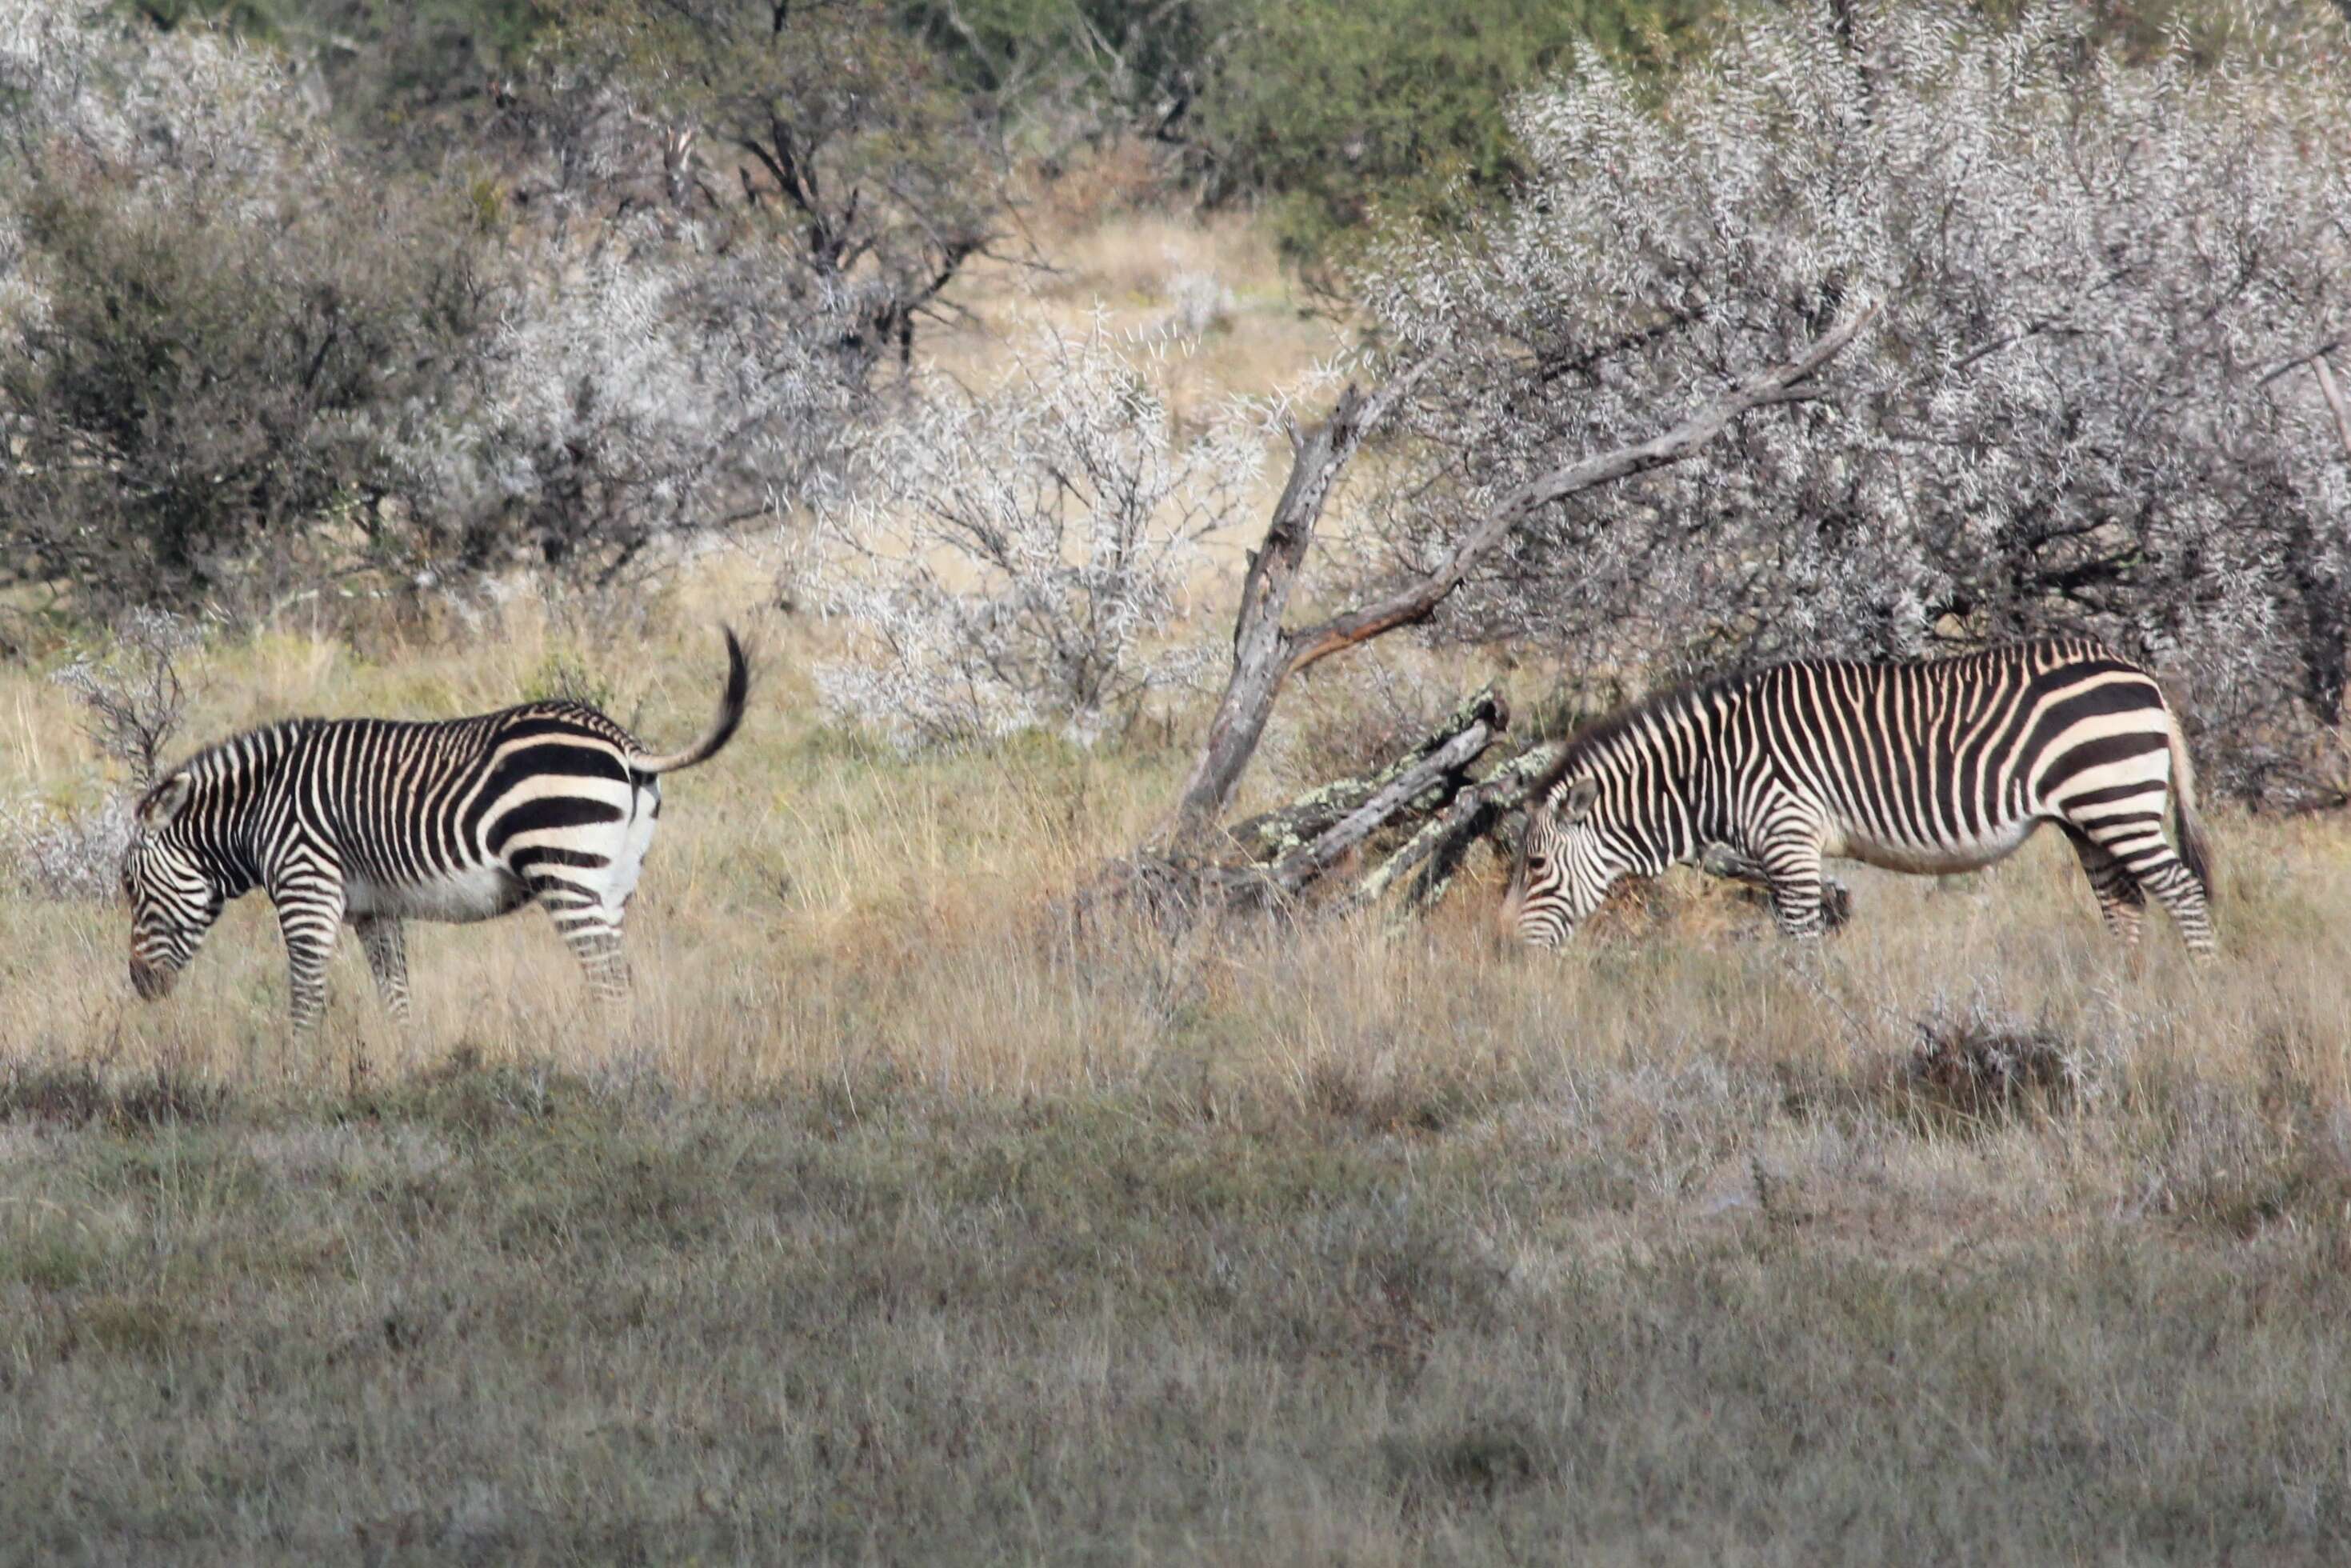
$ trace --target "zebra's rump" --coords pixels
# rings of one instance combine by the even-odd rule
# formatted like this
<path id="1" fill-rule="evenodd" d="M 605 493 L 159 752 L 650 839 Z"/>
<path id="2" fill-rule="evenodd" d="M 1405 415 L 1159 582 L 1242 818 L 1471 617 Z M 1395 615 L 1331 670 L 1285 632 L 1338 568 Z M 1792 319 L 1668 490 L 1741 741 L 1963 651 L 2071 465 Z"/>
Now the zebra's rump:
<path id="1" fill-rule="evenodd" d="M 589 902 L 618 901 L 632 889 L 658 805 L 658 780 L 629 765 L 637 745 L 627 732 L 599 713 L 572 705 L 533 705 L 496 714 L 434 725 L 360 720 L 322 726 L 322 754 L 347 754 L 341 789 L 323 781 L 304 792 L 308 821 L 335 851 L 351 914 L 464 923 L 496 917 L 553 887 Z"/>

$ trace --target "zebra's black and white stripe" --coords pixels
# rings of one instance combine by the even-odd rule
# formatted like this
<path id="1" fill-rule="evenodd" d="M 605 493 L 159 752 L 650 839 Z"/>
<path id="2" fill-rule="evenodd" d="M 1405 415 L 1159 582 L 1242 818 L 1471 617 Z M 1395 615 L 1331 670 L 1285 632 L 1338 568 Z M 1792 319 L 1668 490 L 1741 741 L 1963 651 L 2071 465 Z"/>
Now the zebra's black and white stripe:
<path id="1" fill-rule="evenodd" d="M 130 977 L 142 998 L 163 996 L 228 901 L 259 886 L 273 899 L 287 955 L 293 1026 L 307 1034 L 323 1010 L 325 969 L 343 923 L 354 925 L 387 1009 L 404 1020 L 409 1004 L 402 919 L 477 922 L 535 902 L 548 911 L 601 998 L 616 1000 L 627 988 L 621 928 L 660 813 L 659 776 L 707 760 L 730 740 L 744 713 L 749 673 L 738 642 L 726 631 L 729 671 L 714 725 L 695 745 L 671 755 L 651 755 L 621 726 L 586 704 L 551 700 L 446 722 L 298 718 L 247 732 L 211 747 L 169 773 L 141 800 L 121 882 L 133 915 Z"/>
<path id="2" fill-rule="evenodd" d="M 2195 813 L 2192 768 L 2177 722 L 2149 674 L 2091 640 L 2056 637 L 1959 657 L 1893 664 L 1801 660 L 1664 694 L 1607 720 L 1574 740 L 1531 793 L 1530 821 L 1509 894 L 1505 920 L 1528 942 L 1556 947 L 1598 906 L 1620 875 L 1653 875 L 1717 841 L 1745 852 L 1763 866 L 1780 927 L 1801 937 L 1822 930 L 1822 859 L 1836 855 L 1897 871 L 1937 874 L 1980 868 L 2011 853 L 2043 821 L 2058 824 L 2078 854 L 2109 928 L 2135 942 L 2147 895 L 2164 904 L 2193 952 L 2212 951 L 2208 859 Z M 2176 808 L 2177 850 L 2163 836 L 2166 802 Z"/>

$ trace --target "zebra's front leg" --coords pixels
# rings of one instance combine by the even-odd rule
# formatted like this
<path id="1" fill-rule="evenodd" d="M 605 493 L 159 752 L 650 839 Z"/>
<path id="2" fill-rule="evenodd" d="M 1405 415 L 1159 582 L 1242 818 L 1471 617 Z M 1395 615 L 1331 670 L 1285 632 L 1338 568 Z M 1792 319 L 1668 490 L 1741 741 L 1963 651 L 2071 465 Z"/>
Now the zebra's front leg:
<path id="1" fill-rule="evenodd" d="M 1759 856 L 1766 877 L 1776 925 L 1786 936 L 1802 941 L 1816 941 L 1826 928 L 1823 904 L 1823 857 L 1818 838 L 1791 836 L 1769 842 Z"/>
<path id="2" fill-rule="evenodd" d="M 383 1005 L 395 1024 L 405 1029 L 412 1014 L 403 929 L 397 917 L 381 915 L 358 916 L 353 922 Z"/>
<path id="3" fill-rule="evenodd" d="M 340 879 L 306 876 L 296 885 L 271 891 L 287 960 L 289 1008 L 294 1036 L 304 1042 L 314 1037 L 325 1006 L 326 973 L 344 916 L 344 897 Z"/>

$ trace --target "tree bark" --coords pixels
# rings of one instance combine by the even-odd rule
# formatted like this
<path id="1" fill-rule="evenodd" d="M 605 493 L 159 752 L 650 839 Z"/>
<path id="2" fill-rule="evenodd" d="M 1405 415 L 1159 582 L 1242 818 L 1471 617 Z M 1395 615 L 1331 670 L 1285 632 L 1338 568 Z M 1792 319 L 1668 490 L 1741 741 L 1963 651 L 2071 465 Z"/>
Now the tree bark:
<path id="1" fill-rule="evenodd" d="M 1485 751 L 1498 731 L 1488 720 L 1480 718 L 1402 773 L 1322 835 L 1276 862 L 1270 874 L 1274 884 L 1285 894 L 1296 894 L 1428 790 L 1459 775 Z"/>
<path id="2" fill-rule="evenodd" d="M 1496 686 L 1490 683 L 1459 704 L 1447 716 L 1396 757 L 1371 773 L 1327 783 L 1285 806 L 1248 819 L 1227 830 L 1231 841 L 1243 852 L 1260 862 L 1277 861 L 1320 837 L 1391 782 L 1481 720 L 1497 735 L 1509 729 L 1510 711 Z"/>
<path id="3" fill-rule="evenodd" d="M 1235 624 L 1233 671 L 1175 811 L 1159 836 L 1171 853 L 1196 853 L 1211 842 L 1287 678 L 1321 659 L 1427 618 L 1465 579 L 1476 562 L 1531 515 L 1568 497 L 1679 461 L 1758 408 L 1809 397 L 1803 386 L 1875 319 L 1880 308 L 1873 304 L 1832 329 L 1802 356 L 1750 375 L 1727 393 L 1654 437 L 1557 468 L 1520 486 L 1473 524 L 1435 570 L 1366 604 L 1294 632 L 1283 627 L 1284 614 L 1331 491 L 1365 438 L 1435 363 L 1425 359 L 1374 395 L 1350 384 L 1325 423 L 1293 439 L 1293 465 L 1260 548 L 1250 557 Z"/>
<path id="4" fill-rule="evenodd" d="M 1259 741 L 1278 692 L 1290 669 L 1290 640 L 1281 622 L 1330 493 L 1364 438 L 1429 368 L 1425 361 L 1374 396 L 1350 383 L 1328 419 L 1310 432 L 1292 434 L 1293 464 L 1259 548 L 1251 553 L 1235 622 L 1233 671 L 1165 837 L 1176 851 L 1196 850 L 1211 836 Z"/>
<path id="5" fill-rule="evenodd" d="M 1401 896 L 1405 913 L 1421 914 L 1443 898 L 1473 846 L 1491 837 L 1509 812 L 1520 807 L 1534 781 L 1557 759 L 1564 741 L 1532 743 L 1496 768 L 1487 779 L 1457 793 L 1443 814 L 1435 818 L 1357 884 L 1345 902 L 1349 910 L 1366 908 L 1386 894 L 1408 873 L 1416 873 Z"/>

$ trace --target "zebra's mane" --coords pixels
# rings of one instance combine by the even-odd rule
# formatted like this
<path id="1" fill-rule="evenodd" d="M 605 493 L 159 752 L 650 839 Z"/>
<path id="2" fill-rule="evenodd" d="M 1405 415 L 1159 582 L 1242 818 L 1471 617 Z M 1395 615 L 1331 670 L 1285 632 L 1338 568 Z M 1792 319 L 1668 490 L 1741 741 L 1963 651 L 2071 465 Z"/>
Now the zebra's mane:
<path id="1" fill-rule="evenodd" d="M 158 779 L 167 779 L 183 772 L 199 779 L 212 779 L 249 762 L 266 751 L 266 742 L 282 737 L 288 740 L 326 721 L 306 716 L 282 719 L 244 729 L 200 748 L 177 764 L 161 770 Z"/>
<path id="2" fill-rule="evenodd" d="M 1654 718 L 1689 713 L 1702 708 L 1709 699 L 1746 684 L 1772 665 L 1765 665 L 1671 686 L 1656 691 L 1583 727 L 1568 738 L 1558 758 L 1540 774 L 1525 798 L 1530 802 L 1541 802 L 1582 765 L 1606 752 L 1612 745 Z"/>

